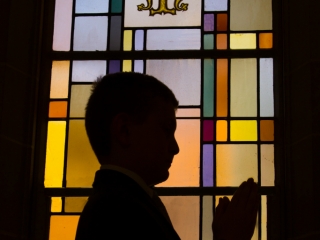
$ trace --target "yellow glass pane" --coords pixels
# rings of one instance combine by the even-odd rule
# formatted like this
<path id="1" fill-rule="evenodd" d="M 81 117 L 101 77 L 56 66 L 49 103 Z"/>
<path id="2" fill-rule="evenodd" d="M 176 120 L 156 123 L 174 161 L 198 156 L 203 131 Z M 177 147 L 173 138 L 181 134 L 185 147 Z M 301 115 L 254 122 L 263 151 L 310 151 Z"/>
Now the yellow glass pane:
<path id="1" fill-rule="evenodd" d="M 86 105 L 91 94 L 91 91 L 92 85 L 72 85 L 71 89 L 70 112 L 70 117 L 85 117 L 85 111 Z"/>
<path id="2" fill-rule="evenodd" d="M 179 145 L 180 150 L 179 154 L 175 155 L 170 169 L 169 170 L 169 176 L 168 180 L 156 186 L 163 187 L 194 187 L 199 186 L 200 162 L 200 121 L 192 119 L 177 119 L 177 129 L 175 135 L 177 141 Z"/>
<path id="3" fill-rule="evenodd" d="M 125 72 L 131 72 L 132 70 L 132 61 L 130 60 L 123 60 L 123 67 L 122 71 Z"/>
<path id="4" fill-rule="evenodd" d="M 123 50 L 126 51 L 131 51 L 132 49 L 132 30 L 126 30 L 124 31 L 123 42 Z"/>
<path id="5" fill-rule="evenodd" d="M 160 197 L 166 208 L 172 223 L 180 238 L 183 239 L 199 239 L 199 218 L 200 214 L 199 211 L 200 207 L 199 196 L 162 196 Z"/>
<path id="6" fill-rule="evenodd" d="M 267 196 L 261 196 L 261 240 L 267 240 Z"/>
<path id="7" fill-rule="evenodd" d="M 274 168 L 274 145 L 272 144 L 265 144 L 261 145 L 261 186 L 274 186 L 275 177 Z"/>
<path id="8" fill-rule="evenodd" d="M 217 186 L 225 186 L 236 187 L 240 185 L 244 181 L 251 177 L 252 177 L 256 183 L 258 179 L 257 152 L 257 145 L 253 144 L 216 144 L 216 169 L 217 177 L 216 175 L 217 182 Z"/>
<path id="9" fill-rule="evenodd" d="M 61 212 L 62 208 L 62 198 L 60 197 L 52 197 L 51 200 L 51 212 Z"/>
<path id="10" fill-rule="evenodd" d="M 66 197 L 65 200 L 65 212 L 82 212 L 85 205 L 87 203 L 88 197 Z"/>
<path id="11" fill-rule="evenodd" d="M 213 197 L 211 196 L 203 196 L 202 209 L 202 239 L 213 239 L 212 225 L 213 217 Z"/>
<path id="12" fill-rule="evenodd" d="M 200 117 L 200 109 L 196 108 L 189 108 L 187 109 L 181 108 L 176 111 L 176 117 Z"/>
<path id="13" fill-rule="evenodd" d="M 50 219 L 50 227 L 49 240 L 62 240 L 60 239 L 67 240 L 73 240 L 75 239 L 76 231 L 79 219 L 79 216 L 60 216 L 62 215 L 57 216 L 53 215 Z"/>
<path id="14" fill-rule="evenodd" d="M 216 108 L 217 113 L 216 113 L 218 117 L 226 117 L 228 114 L 228 60 L 226 59 L 217 59 L 217 87 L 216 85 L 217 91 L 216 90 L 217 100 L 217 104 Z"/>
<path id="15" fill-rule="evenodd" d="M 243 34 L 230 34 L 230 48 L 233 49 L 256 49 L 256 34 L 252 33 L 245 33 Z"/>
<path id="16" fill-rule="evenodd" d="M 257 63 L 256 59 L 252 58 L 246 58 L 244 59 L 231 59 L 231 66 L 230 89 L 230 95 L 231 101 L 230 105 L 231 109 L 230 114 L 234 117 L 257 117 Z"/>
<path id="17" fill-rule="evenodd" d="M 257 141 L 257 121 L 253 120 L 233 120 L 235 121 L 230 121 L 230 137 L 231 141 Z"/>
<path id="18" fill-rule="evenodd" d="M 272 120 L 261 120 L 260 123 L 260 140 L 263 141 L 273 141 L 274 139 L 274 121 Z"/>
<path id="19" fill-rule="evenodd" d="M 218 34 L 217 33 L 216 38 L 217 49 L 221 50 L 226 49 L 227 49 L 227 34 Z"/>
<path id="20" fill-rule="evenodd" d="M 228 130 L 227 121 L 223 120 L 218 120 L 216 123 L 216 141 L 227 141 L 228 134 Z"/>
<path id="21" fill-rule="evenodd" d="M 100 165 L 90 145 L 85 129 L 84 120 L 70 120 L 69 125 L 68 153 L 67 164 L 67 187 L 91 187 L 94 179 L 95 172 L 99 169 Z"/>
<path id="22" fill-rule="evenodd" d="M 67 101 L 53 101 L 49 103 L 49 118 L 65 118 L 67 115 Z"/>
<path id="23" fill-rule="evenodd" d="M 68 83 L 69 75 L 70 61 L 53 61 L 52 65 L 51 80 L 50 94 L 50 98 L 67 98 L 68 96 Z"/>
<path id="24" fill-rule="evenodd" d="M 259 36 L 259 48 L 264 49 L 269 49 L 273 47 L 273 34 L 271 33 L 260 33 Z"/>
<path id="25" fill-rule="evenodd" d="M 66 121 L 49 121 L 48 124 L 47 145 L 46 152 L 45 181 L 44 183 L 45 187 L 62 187 L 64 160 L 65 141 Z"/>

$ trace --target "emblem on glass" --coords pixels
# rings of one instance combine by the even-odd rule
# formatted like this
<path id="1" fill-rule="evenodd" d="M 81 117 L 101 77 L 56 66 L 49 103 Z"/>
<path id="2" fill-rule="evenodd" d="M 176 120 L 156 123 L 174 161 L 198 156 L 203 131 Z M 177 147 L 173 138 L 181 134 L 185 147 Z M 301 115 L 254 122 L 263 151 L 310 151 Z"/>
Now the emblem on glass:
<path id="1" fill-rule="evenodd" d="M 147 0 L 147 6 L 144 4 L 137 5 L 138 9 L 138 11 L 149 10 L 150 16 L 154 16 L 156 14 L 161 14 L 159 15 L 165 14 L 169 14 L 176 15 L 176 11 L 187 11 L 188 9 L 188 4 L 186 3 L 180 3 L 184 0 L 175 0 L 173 8 L 168 8 L 167 4 L 167 0 L 159 0 L 158 8 L 156 9 L 153 8 L 153 0 Z"/>

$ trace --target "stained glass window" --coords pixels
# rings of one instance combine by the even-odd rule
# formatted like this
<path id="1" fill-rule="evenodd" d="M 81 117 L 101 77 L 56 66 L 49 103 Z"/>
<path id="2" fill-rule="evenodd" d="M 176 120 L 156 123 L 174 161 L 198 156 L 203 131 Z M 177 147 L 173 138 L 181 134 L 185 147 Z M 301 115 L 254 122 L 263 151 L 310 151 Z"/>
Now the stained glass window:
<path id="1" fill-rule="evenodd" d="M 48 114 L 45 177 L 44 183 L 51 201 L 51 210 L 49 239 L 74 239 L 78 219 L 89 195 L 95 172 L 100 166 L 89 144 L 84 125 L 84 112 L 93 81 L 99 76 L 120 71 L 133 71 L 153 75 L 171 88 L 179 101 L 176 137 L 181 151 L 174 159 L 168 180 L 156 186 L 160 196 L 166 206 L 175 228 L 182 239 L 202 240 L 213 239 L 211 225 L 217 200 L 221 196 L 231 196 L 240 183 L 250 177 L 258 182 L 262 196 L 256 229 L 252 239 L 267 240 L 267 194 L 273 191 L 275 174 L 274 167 L 275 116 L 274 111 L 274 68 L 272 0 L 160 0 L 156 1 L 136 0 L 55 0 L 51 74 Z"/>

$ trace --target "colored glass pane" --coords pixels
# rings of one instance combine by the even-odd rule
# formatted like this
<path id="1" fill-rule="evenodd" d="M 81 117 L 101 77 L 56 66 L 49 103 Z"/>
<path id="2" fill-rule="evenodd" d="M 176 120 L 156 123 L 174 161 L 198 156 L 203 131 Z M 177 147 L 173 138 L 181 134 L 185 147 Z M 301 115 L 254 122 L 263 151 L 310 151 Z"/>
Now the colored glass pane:
<path id="1" fill-rule="evenodd" d="M 211 120 L 204 120 L 203 123 L 203 141 L 213 141 L 213 121 Z"/>
<path id="2" fill-rule="evenodd" d="M 86 17 L 76 17 L 75 20 L 73 50 L 78 51 L 105 51 L 107 46 L 108 21 L 108 16 L 88 16 Z"/>
<path id="3" fill-rule="evenodd" d="M 272 120 L 261 120 L 260 123 L 260 140 L 263 141 L 273 141 L 274 139 L 274 121 Z"/>
<path id="4" fill-rule="evenodd" d="M 228 126 L 227 121 L 223 120 L 218 120 L 216 123 L 216 141 L 227 141 L 228 137 Z"/>
<path id="5" fill-rule="evenodd" d="M 203 240 L 208 239 L 213 239 L 212 225 L 213 219 L 213 197 L 211 196 L 203 196 L 202 199 L 202 238 Z"/>
<path id="6" fill-rule="evenodd" d="M 109 50 L 113 50 L 116 51 L 120 50 L 121 44 L 121 37 L 122 21 L 122 17 L 120 16 L 113 16 L 111 17 L 110 28 L 110 37 Z"/>
<path id="7" fill-rule="evenodd" d="M 135 50 L 143 50 L 144 46 L 143 48 L 144 44 L 144 31 L 142 30 L 136 30 L 135 33 Z"/>
<path id="8" fill-rule="evenodd" d="M 174 59 L 170 60 L 146 60 L 146 73 L 155 77 L 167 85 L 174 93 L 179 102 L 180 105 L 200 105 L 200 95 L 201 61 L 198 59 Z"/>
<path id="9" fill-rule="evenodd" d="M 136 72 L 143 73 L 144 71 L 144 64 L 143 60 L 135 60 L 134 63 L 134 72 Z"/>
<path id="10" fill-rule="evenodd" d="M 262 144 L 261 147 L 261 186 L 274 186 L 275 177 L 274 168 L 274 145 L 272 144 Z"/>
<path id="11" fill-rule="evenodd" d="M 177 27 L 190 26 L 201 26 L 201 9 L 202 1 L 196 0 L 188 0 L 188 9 L 185 11 L 175 11 L 176 15 L 168 14 L 156 14 L 150 17 L 150 11 L 146 10 L 138 11 L 137 6 L 142 4 L 147 5 L 147 1 L 135 0 L 126 1 L 125 7 L 124 20 L 124 27 L 161 27 L 167 26 L 171 27 L 179 26 Z M 158 1 L 152 1 L 152 7 L 155 11 L 159 9 Z M 174 9 L 174 1 L 168 1 L 167 8 L 170 9 Z M 115 0 L 113 1 L 119 1 Z"/>
<path id="12" fill-rule="evenodd" d="M 92 60 L 88 61 L 73 61 L 72 66 L 72 82 L 91 82 L 95 81 L 98 77 L 106 74 L 106 61 L 95 60 Z"/>
<path id="13" fill-rule="evenodd" d="M 69 72 L 70 62 L 68 61 L 53 61 L 52 66 L 51 81 L 50 94 L 50 98 L 67 98 L 68 96 L 68 86 Z"/>
<path id="14" fill-rule="evenodd" d="M 259 36 L 259 48 L 264 49 L 271 49 L 273 46 L 273 34 L 271 33 L 260 33 Z"/>
<path id="15" fill-rule="evenodd" d="M 121 63 L 120 60 L 110 60 L 109 62 L 109 66 L 108 71 L 111 75 L 111 73 L 115 73 L 120 72 L 120 67 Z"/>
<path id="16" fill-rule="evenodd" d="M 272 30 L 272 0 L 248 0 L 244 1 L 238 0 L 231 0 L 230 3 L 230 28 L 232 31 L 243 30 Z"/>
<path id="17" fill-rule="evenodd" d="M 72 11 L 73 1 L 71 0 L 56 0 L 55 3 L 55 9 L 54 26 L 53 41 L 53 45 L 52 47 L 54 51 L 69 51 L 70 49 L 71 28 L 72 16 Z"/>
<path id="18" fill-rule="evenodd" d="M 216 90 L 217 98 L 217 103 L 216 109 L 217 113 L 216 113 L 218 117 L 226 117 L 228 114 L 228 60 L 226 59 L 217 59 L 217 92 Z"/>
<path id="19" fill-rule="evenodd" d="M 111 5 L 111 12 L 114 13 L 120 13 L 122 12 L 122 8 L 123 0 L 112 0 Z"/>
<path id="20" fill-rule="evenodd" d="M 64 162 L 65 138 L 66 126 L 66 121 L 49 121 L 48 124 L 47 142 L 46 155 L 45 178 L 44 183 L 45 187 L 62 187 L 63 172 Z"/>
<path id="21" fill-rule="evenodd" d="M 123 67 L 122 71 L 125 72 L 131 72 L 132 70 L 132 61 L 130 60 L 123 60 Z"/>
<path id="22" fill-rule="evenodd" d="M 62 201 L 61 197 L 51 197 L 51 212 L 61 212 L 62 208 Z"/>
<path id="23" fill-rule="evenodd" d="M 73 240 L 75 239 L 76 231 L 79 219 L 79 216 L 70 216 L 58 215 L 54 215 L 50 217 L 50 227 L 49 240 L 62 240 L 60 239 L 69 240 Z"/>
<path id="24" fill-rule="evenodd" d="M 231 76 L 230 83 L 231 105 L 231 111 L 230 113 L 232 117 L 253 117 L 257 116 L 257 63 L 255 58 L 250 58 L 246 59 L 231 59 Z"/>
<path id="25" fill-rule="evenodd" d="M 188 187 L 195 186 L 193 187 L 199 186 L 199 179 L 200 175 L 199 171 L 200 165 L 200 120 L 188 119 L 177 119 L 177 129 L 175 134 L 180 150 L 179 154 L 175 155 L 170 169 L 169 170 L 170 175 L 168 180 L 156 186 L 165 187 L 170 187 L 183 186 Z M 188 161 L 185 160 L 188 159 Z"/>
<path id="26" fill-rule="evenodd" d="M 273 85 L 273 59 L 271 58 L 261 58 L 260 61 L 260 70 L 259 74 L 260 78 L 260 116 L 265 117 L 273 117 L 274 115 L 274 106 Z"/>
<path id="27" fill-rule="evenodd" d="M 228 15 L 226 14 L 217 14 L 217 31 L 227 31 L 228 27 Z"/>
<path id="28" fill-rule="evenodd" d="M 49 118 L 65 118 L 67 115 L 67 101 L 53 101 L 49 103 Z"/>
<path id="29" fill-rule="evenodd" d="M 228 0 L 205 0 L 204 5 L 205 5 L 204 9 L 206 10 L 204 11 L 227 11 L 228 9 Z"/>
<path id="30" fill-rule="evenodd" d="M 80 117 L 84 118 L 85 116 L 85 108 L 91 93 L 92 85 L 73 85 L 71 89 L 70 112 L 70 117 Z"/>
<path id="31" fill-rule="evenodd" d="M 109 2 L 108 0 L 89 0 L 91 1 L 85 0 L 76 0 L 75 12 L 78 13 L 104 13 L 108 12 Z"/>
<path id="32" fill-rule="evenodd" d="M 176 117 L 200 117 L 200 109 L 198 108 L 187 108 L 189 109 L 183 108 L 179 108 L 176 113 Z"/>
<path id="33" fill-rule="evenodd" d="M 251 120 L 233 120 L 235 121 L 230 121 L 230 137 L 231 141 L 257 141 L 257 121 Z"/>
<path id="34" fill-rule="evenodd" d="M 203 37 L 203 47 L 205 50 L 209 50 L 214 48 L 214 38 L 213 34 L 205 34 Z"/>
<path id="35" fill-rule="evenodd" d="M 123 42 L 123 50 L 126 51 L 131 51 L 132 49 L 132 30 L 126 30 L 124 31 Z"/>
<path id="36" fill-rule="evenodd" d="M 244 181 L 251 177 L 252 177 L 256 183 L 258 180 L 257 152 L 257 145 L 253 144 L 216 144 L 216 172 L 217 176 L 216 178 L 217 182 L 217 186 L 232 186 L 237 187 Z"/>
<path id="37" fill-rule="evenodd" d="M 199 50 L 201 45 L 201 39 L 200 35 L 201 33 L 200 29 L 158 29 L 154 30 L 147 30 L 147 44 L 146 46 L 147 50 L 181 50 L 188 49 Z"/>
<path id="38" fill-rule="evenodd" d="M 214 29 L 214 14 L 204 14 L 204 31 L 213 31 Z"/>
<path id="39" fill-rule="evenodd" d="M 65 200 L 65 212 L 77 212 L 81 213 L 82 212 L 85 205 L 87 203 L 88 197 L 66 197 Z"/>
<path id="40" fill-rule="evenodd" d="M 203 76 L 204 74 L 203 93 L 203 116 L 206 117 L 213 117 L 214 109 L 214 60 L 212 59 L 204 59 L 203 61 L 204 69 Z"/>
<path id="41" fill-rule="evenodd" d="M 233 49 L 256 49 L 256 34 L 252 33 L 247 33 L 241 34 L 237 33 L 239 34 L 230 34 L 230 48 Z"/>
<path id="42" fill-rule="evenodd" d="M 227 39 L 227 34 L 218 34 L 217 33 L 216 38 L 217 49 L 222 50 L 226 49 L 228 48 L 227 43 L 228 42 Z"/>
<path id="43" fill-rule="evenodd" d="M 213 157 L 213 153 L 214 149 L 212 144 L 204 144 L 203 147 L 203 153 L 202 160 L 203 166 L 202 164 L 203 174 L 203 186 L 206 187 L 212 187 L 214 184 L 214 178 L 213 173 L 214 175 Z"/>
<path id="44" fill-rule="evenodd" d="M 267 240 L 267 196 L 261 196 L 261 240 Z"/>
<path id="45" fill-rule="evenodd" d="M 200 202 L 199 196 L 162 196 L 160 197 L 166 208 L 172 223 L 176 231 L 181 239 L 199 239 L 199 217 L 200 213 L 199 212 L 200 206 L 199 200 Z"/>
<path id="46" fill-rule="evenodd" d="M 91 147 L 86 133 L 84 124 L 84 120 L 69 120 L 68 146 L 67 167 L 67 173 L 66 177 L 67 187 L 92 187 L 92 180 L 93 182 L 95 172 L 98 170 L 100 165 Z"/>

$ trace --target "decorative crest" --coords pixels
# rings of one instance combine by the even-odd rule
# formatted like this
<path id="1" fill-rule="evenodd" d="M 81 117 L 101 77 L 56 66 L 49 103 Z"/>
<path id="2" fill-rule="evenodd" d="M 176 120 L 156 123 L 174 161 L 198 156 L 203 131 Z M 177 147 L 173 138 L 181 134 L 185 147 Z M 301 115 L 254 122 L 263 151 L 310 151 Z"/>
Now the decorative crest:
<path id="1" fill-rule="evenodd" d="M 174 8 L 169 9 L 167 5 L 167 0 L 159 0 L 158 9 L 154 9 L 152 6 L 153 4 L 153 0 L 147 0 L 147 6 L 144 5 L 146 4 L 141 4 L 136 7 L 138 7 L 138 11 L 149 10 L 150 16 L 154 16 L 156 14 L 161 14 L 159 15 L 165 14 L 169 14 L 176 15 L 176 11 L 187 11 L 188 9 L 188 4 L 186 3 L 180 3 L 184 0 L 175 0 L 174 4 Z"/>

